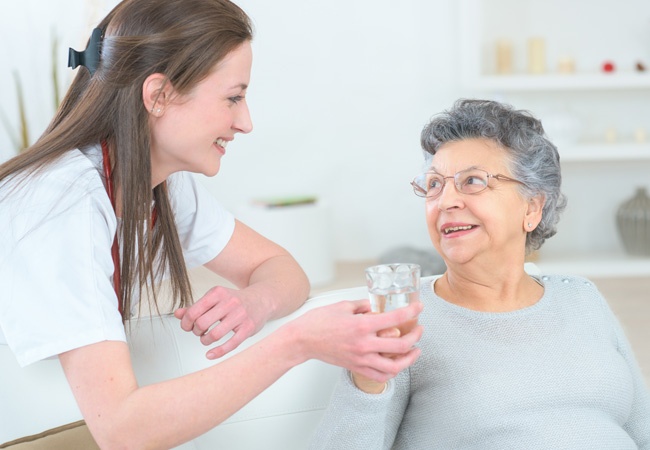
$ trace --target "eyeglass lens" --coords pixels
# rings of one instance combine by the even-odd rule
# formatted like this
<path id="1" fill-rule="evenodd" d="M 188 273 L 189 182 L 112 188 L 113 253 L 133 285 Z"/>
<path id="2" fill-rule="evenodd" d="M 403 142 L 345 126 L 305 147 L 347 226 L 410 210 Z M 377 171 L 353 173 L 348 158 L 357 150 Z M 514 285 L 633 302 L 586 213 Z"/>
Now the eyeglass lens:
<path id="1" fill-rule="evenodd" d="M 464 194 L 475 194 L 480 192 L 487 188 L 488 184 L 488 173 L 479 169 L 468 169 L 459 172 L 454 175 L 454 183 L 458 191 Z M 426 197 L 436 197 L 440 195 L 448 179 L 453 177 L 446 177 L 434 172 L 428 172 L 419 177 L 416 182 L 423 191 L 426 192 Z"/>

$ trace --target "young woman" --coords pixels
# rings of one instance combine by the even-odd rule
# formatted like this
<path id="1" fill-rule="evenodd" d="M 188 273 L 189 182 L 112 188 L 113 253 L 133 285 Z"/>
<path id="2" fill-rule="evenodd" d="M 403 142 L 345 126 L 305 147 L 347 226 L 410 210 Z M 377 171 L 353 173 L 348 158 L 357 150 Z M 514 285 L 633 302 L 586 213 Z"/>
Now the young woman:
<path id="1" fill-rule="evenodd" d="M 92 436 L 101 448 L 170 448 L 199 435 L 223 421 L 294 366 L 312 358 L 342 366 L 382 382 L 415 362 L 420 329 L 400 338 L 378 337 L 377 333 L 418 315 L 420 305 L 381 315 L 368 315 L 368 301 L 345 302 L 311 311 L 240 354 L 198 373 L 140 388 L 133 374 L 123 323 L 138 309 L 138 299 L 146 295 L 157 305 L 159 282 L 168 277 L 182 329 L 195 333 L 208 347 L 231 331 L 235 333 L 224 345 L 208 350 L 208 358 L 219 358 L 260 329 L 270 319 L 285 315 L 302 305 L 310 289 L 303 271 L 286 251 L 236 220 L 196 183 L 187 172 L 216 175 L 228 146 L 238 133 L 250 133 L 252 126 L 245 97 L 250 76 L 252 31 L 249 19 L 241 9 L 226 0 L 124 0 L 100 23 L 83 53 L 71 51 L 71 63 L 82 65 L 50 127 L 30 149 L 0 166 L 0 286 L 0 340 L 10 346 L 22 366 L 57 354 Z M 240 289 L 215 288 L 194 304 L 186 268 L 202 264 L 231 281 Z M 400 354 L 393 359 L 383 353 Z"/>

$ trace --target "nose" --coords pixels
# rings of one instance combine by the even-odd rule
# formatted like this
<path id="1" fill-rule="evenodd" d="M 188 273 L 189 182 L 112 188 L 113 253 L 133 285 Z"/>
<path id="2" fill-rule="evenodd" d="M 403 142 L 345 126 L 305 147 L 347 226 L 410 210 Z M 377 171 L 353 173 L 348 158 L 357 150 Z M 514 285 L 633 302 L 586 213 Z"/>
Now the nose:
<path id="1" fill-rule="evenodd" d="M 233 123 L 233 127 L 237 132 L 241 133 L 246 134 L 251 132 L 253 128 L 252 122 L 248 106 L 244 99 L 238 106 L 234 119 Z"/>
<path id="2" fill-rule="evenodd" d="M 442 211 L 443 210 L 447 210 L 456 207 L 460 207 L 462 204 L 462 196 L 458 190 L 455 185 L 455 180 L 451 177 L 446 177 L 445 181 L 446 181 L 438 198 L 436 199 L 438 203 L 438 209 Z"/>

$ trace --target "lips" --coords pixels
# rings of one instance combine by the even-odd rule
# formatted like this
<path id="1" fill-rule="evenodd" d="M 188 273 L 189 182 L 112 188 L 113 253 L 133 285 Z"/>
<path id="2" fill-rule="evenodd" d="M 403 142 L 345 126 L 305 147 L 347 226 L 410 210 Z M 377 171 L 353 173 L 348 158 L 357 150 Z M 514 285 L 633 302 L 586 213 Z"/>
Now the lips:
<path id="1" fill-rule="evenodd" d="M 227 147 L 228 143 L 229 142 L 221 138 L 217 138 L 214 142 L 219 146 L 225 149 Z"/>
<path id="2" fill-rule="evenodd" d="M 476 227 L 475 225 L 465 224 L 444 224 L 440 229 L 441 233 L 447 236 L 457 233 L 471 230 Z"/>
<path id="3" fill-rule="evenodd" d="M 225 155 L 226 151 L 226 148 L 229 142 L 229 141 L 222 138 L 217 138 L 213 143 L 217 150 L 221 155 Z"/>

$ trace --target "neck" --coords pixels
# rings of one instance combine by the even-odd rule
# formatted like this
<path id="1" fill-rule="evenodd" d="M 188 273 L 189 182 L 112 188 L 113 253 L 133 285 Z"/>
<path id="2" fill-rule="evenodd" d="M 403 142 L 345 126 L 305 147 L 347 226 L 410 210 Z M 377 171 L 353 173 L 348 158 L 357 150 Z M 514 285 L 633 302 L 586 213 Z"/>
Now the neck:
<path id="1" fill-rule="evenodd" d="M 435 291 L 437 295 L 449 302 L 472 310 L 488 312 L 506 312 L 524 308 L 533 305 L 542 297 L 544 291 L 543 287 L 524 271 L 522 263 L 520 270 L 499 275 L 494 272 L 485 272 L 479 277 L 470 275 L 466 272 L 449 269 L 435 282 Z"/>

